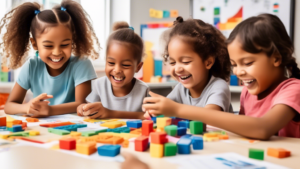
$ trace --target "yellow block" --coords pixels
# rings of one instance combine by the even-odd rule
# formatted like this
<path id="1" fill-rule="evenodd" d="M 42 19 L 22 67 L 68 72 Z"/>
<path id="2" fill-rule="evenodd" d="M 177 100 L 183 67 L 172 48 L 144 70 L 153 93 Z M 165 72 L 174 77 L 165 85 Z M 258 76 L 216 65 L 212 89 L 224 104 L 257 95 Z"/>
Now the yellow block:
<path id="1" fill-rule="evenodd" d="M 81 136 L 81 134 L 82 133 L 73 131 L 69 134 L 72 136 Z"/>
<path id="2" fill-rule="evenodd" d="M 163 11 L 157 10 L 155 13 L 155 18 L 163 18 Z"/>
<path id="3" fill-rule="evenodd" d="M 10 121 L 6 123 L 6 127 L 12 128 L 13 126 L 13 121 Z"/>
<path id="4" fill-rule="evenodd" d="M 7 122 L 11 122 L 17 119 L 12 118 L 10 115 L 6 115 L 6 118 Z"/>
<path id="5" fill-rule="evenodd" d="M 40 135 L 40 133 L 41 132 L 37 131 L 31 130 L 33 131 L 29 131 L 29 135 L 32 136 Z"/>
<path id="6" fill-rule="evenodd" d="M 0 138 L 3 139 L 7 139 L 8 138 L 10 134 L 0 134 Z"/>
<path id="7" fill-rule="evenodd" d="M 162 158 L 164 153 L 164 148 L 163 144 L 157 144 L 151 143 L 150 146 L 150 156 L 153 157 L 158 158 Z"/>
<path id="8" fill-rule="evenodd" d="M 155 17 L 156 15 L 156 10 L 151 8 L 149 10 L 149 16 L 151 17 Z"/>
<path id="9" fill-rule="evenodd" d="M 172 121 L 172 119 L 168 117 L 160 117 L 162 118 L 158 118 L 156 119 L 157 123 L 157 128 L 161 130 L 164 130 L 164 127 L 170 125 L 171 125 Z"/>
<path id="10" fill-rule="evenodd" d="M 76 146 L 76 152 L 82 154 L 89 155 L 95 153 L 97 151 L 96 148 L 96 142 L 89 142 L 85 143 L 77 143 Z"/>
<path id="11" fill-rule="evenodd" d="M 106 122 L 102 124 L 99 125 L 103 127 L 109 127 L 107 128 L 113 129 L 119 127 L 120 127 L 126 124 L 126 122 L 120 121 L 114 121 L 110 122 Z"/>

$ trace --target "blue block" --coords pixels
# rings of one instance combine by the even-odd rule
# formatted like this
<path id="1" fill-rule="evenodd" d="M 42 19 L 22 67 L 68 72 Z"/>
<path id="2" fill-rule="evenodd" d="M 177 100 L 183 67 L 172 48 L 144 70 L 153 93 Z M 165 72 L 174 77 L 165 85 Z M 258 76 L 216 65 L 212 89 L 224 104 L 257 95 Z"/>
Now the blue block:
<path id="1" fill-rule="evenodd" d="M 0 129 L 0 131 L 6 131 L 7 130 L 5 126 L 1 126 Z"/>
<path id="2" fill-rule="evenodd" d="M 190 154 L 191 152 L 191 148 L 192 140 L 188 138 L 181 138 L 177 143 L 178 150 L 178 154 Z"/>
<path id="3" fill-rule="evenodd" d="M 75 125 L 70 125 L 55 127 L 54 129 L 64 130 L 71 131 L 77 131 L 78 128 L 82 128 L 87 127 L 87 124 L 73 124 Z"/>
<path id="4" fill-rule="evenodd" d="M 194 151 L 195 150 L 202 150 L 203 148 L 203 138 L 201 137 L 193 136 L 192 139 L 192 143 Z"/>
<path id="5" fill-rule="evenodd" d="M 187 134 L 180 137 L 183 138 L 189 138 L 193 136 L 191 134 Z"/>
<path id="6" fill-rule="evenodd" d="M 107 129 L 107 132 L 122 133 L 130 133 L 130 128 L 128 127 L 118 127 L 120 128 L 111 129 Z"/>
<path id="7" fill-rule="evenodd" d="M 182 127 L 189 128 L 189 121 L 179 121 L 178 123 L 178 127 Z"/>
<path id="8" fill-rule="evenodd" d="M 15 125 L 11 128 L 7 127 L 6 129 L 9 131 L 14 132 L 18 132 L 23 131 L 22 126 L 20 125 Z"/>
<path id="9" fill-rule="evenodd" d="M 154 122 L 152 123 L 156 123 L 156 118 L 158 117 L 153 117 L 150 119 Z"/>
<path id="10" fill-rule="evenodd" d="M 142 126 L 142 121 L 141 120 L 138 120 L 134 121 L 127 121 L 126 125 L 127 123 L 127 127 L 136 128 L 141 128 Z"/>
<path id="11" fill-rule="evenodd" d="M 100 146 L 96 149 L 98 150 L 98 154 L 102 156 L 106 156 L 113 157 L 117 156 L 120 152 L 120 150 L 121 146 L 119 145 L 102 145 L 104 146 Z"/>
<path id="12" fill-rule="evenodd" d="M 168 11 L 164 10 L 163 13 L 163 18 L 169 18 L 170 16 L 170 11 Z"/>
<path id="13" fill-rule="evenodd" d="M 178 127 L 177 132 L 177 136 L 181 136 L 186 135 L 187 128 L 183 127 Z"/>

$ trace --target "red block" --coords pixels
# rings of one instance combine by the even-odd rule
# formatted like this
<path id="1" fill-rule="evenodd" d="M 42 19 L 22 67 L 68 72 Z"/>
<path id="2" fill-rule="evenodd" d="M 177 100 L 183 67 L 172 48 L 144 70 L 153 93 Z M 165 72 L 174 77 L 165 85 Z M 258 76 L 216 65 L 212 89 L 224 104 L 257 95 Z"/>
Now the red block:
<path id="1" fill-rule="evenodd" d="M 27 127 L 27 123 L 26 122 L 22 122 L 22 128 L 24 131 Z"/>
<path id="2" fill-rule="evenodd" d="M 63 139 L 59 140 L 59 145 L 60 149 L 71 150 L 76 149 L 76 140 L 73 138 L 69 138 L 67 139 Z"/>
<path id="3" fill-rule="evenodd" d="M 142 135 L 145 136 L 149 136 L 149 135 L 153 130 L 153 121 L 145 120 L 143 121 L 142 122 Z"/>
<path id="4" fill-rule="evenodd" d="M 6 116 L 4 117 L 0 117 L 0 126 L 6 126 Z"/>
<path id="5" fill-rule="evenodd" d="M 148 148 L 148 146 L 149 140 L 147 136 L 141 136 L 135 139 L 135 151 L 140 151 L 142 152 L 147 150 Z"/>
<path id="6" fill-rule="evenodd" d="M 166 138 L 167 134 L 164 132 L 152 132 L 151 134 L 150 132 L 151 142 L 151 143 L 158 144 L 163 144 L 168 142 L 168 139 Z"/>

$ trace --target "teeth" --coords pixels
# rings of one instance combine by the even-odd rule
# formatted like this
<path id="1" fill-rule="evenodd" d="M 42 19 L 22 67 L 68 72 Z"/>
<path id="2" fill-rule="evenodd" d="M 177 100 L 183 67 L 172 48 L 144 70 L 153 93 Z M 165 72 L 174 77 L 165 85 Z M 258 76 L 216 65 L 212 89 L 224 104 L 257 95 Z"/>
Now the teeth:
<path id="1" fill-rule="evenodd" d="M 254 81 L 255 80 L 243 80 L 244 83 L 250 83 Z"/>
<path id="2" fill-rule="evenodd" d="M 54 62 L 58 62 L 63 58 L 56 59 L 52 59 L 52 58 L 50 59 Z"/>
<path id="3" fill-rule="evenodd" d="M 113 76 L 114 79 L 120 81 L 124 79 L 124 77 L 119 77 L 121 78 Z"/>
<path id="4" fill-rule="evenodd" d="M 187 75 L 189 76 L 180 76 L 181 79 L 186 79 L 190 77 L 192 75 Z"/>

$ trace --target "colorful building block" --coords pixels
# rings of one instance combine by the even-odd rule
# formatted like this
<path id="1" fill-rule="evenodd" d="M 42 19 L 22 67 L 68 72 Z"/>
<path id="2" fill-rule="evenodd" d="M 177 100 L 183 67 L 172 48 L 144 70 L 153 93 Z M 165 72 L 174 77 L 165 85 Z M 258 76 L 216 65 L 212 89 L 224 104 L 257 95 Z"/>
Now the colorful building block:
<path id="1" fill-rule="evenodd" d="M 128 121 L 126 122 L 127 126 L 127 127 L 134 128 L 141 128 L 142 126 L 142 121 L 140 120 L 137 120 L 133 121 Z"/>
<path id="2" fill-rule="evenodd" d="M 74 125 L 70 125 L 55 127 L 54 129 L 66 130 L 71 132 L 72 131 L 77 131 L 78 128 L 82 128 L 87 127 L 87 124 L 72 124 Z"/>
<path id="3" fill-rule="evenodd" d="M 250 148 L 249 151 L 249 158 L 251 158 L 259 160 L 264 160 L 264 150 L 260 149 L 258 149 Z"/>
<path id="4" fill-rule="evenodd" d="M 179 121 L 178 123 L 178 127 L 190 128 L 189 127 L 189 121 Z"/>
<path id="5" fill-rule="evenodd" d="M 9 135 L 9 137 L 14 136 L 19 136 L 28 137 L 29 136 L 29 132 L 25 131 L 26 132 L 23 131 L 19 131 L 21 132 L 16 132 Z"/>
<path id="6" fill-rule="evenodd" d="M 190 121 L 190 133 L 193 134 L 202 134 L 203 132 L 203 123 L 199 121 Z"/>
<path id="7" fill-rule="evenodd" d="M 126 123 L 122 121 L 112 121 L 110 122 L 106 122 L 102 124 L 100 124 L 100 126 L 105 127 L 107 127 L 111 129 L 117 128 L 125 125 Z"/>
<path id="8" fill-rule="evenodd" d="M 57 129 L 49 128 L 48 127 L 48 132 L 55 134 L 61 135 L 65 135 L 70 134 L 70 131 Z"/>
<path id="9" fill-rule="evenodd" d="M 70 125 L 74 124 L 76 123 L 66 122 L 58 122 L 60 123 L 54 122 L 56 123 L 50 123 L 40 124 L 41 127 L 56 127 Z"/>
<path id="10" fill-rule="evenodd" d="M 18 132 L 23 131 L 22 126 L 20 125 L 13 125 L 10 129 L 10 127 L 5 128 L 9 131 L 14 132 Z"/>
<path id="11" fill-rule="evenodd" d="M 80 142 L 76 144 L 76 152 L 81 154 L 90 155 L 96 152 L 97 151 L 96 146 L 96 142 L 90 142 L 80 143 Z"/>
<path id="12" fill-rule="evenodd" d="M 153 121 L 148 120 L 144 120 L 142 123 L 142 135 L 145 136 L 149 136 L 149 135 L 153 130 Z"/>
<path id="13" fill-rule="evenodd" d="M 130 135 L 131 134 L 141 135 L 142 133 L 142 128 L 137 129 L 131 128 L 134 129 L 130 131 Z"/>
<path id="14" fill-rule="evenodd" d="M 164 10 L 163 13 L 163 18 L 169 18 L 170 16 L 170 11 Z"/>
<path id="15" fill-rule="evenodd" d="M 76 149 L 76 140 L 73 138 L 67 138 L 65 139 L 60 139 L 59 141 L 59 145 L 60 149 L 71 150 Z"/>
<path id="16" fill-rule="evenodd" d="M 107 129 L 103 129 L 101 130 L 91 131 L 87 131 L 81 132 L 81 135 L 85 137 L 89 137 L 95 135 L 99 135 L 97 134 L 107 132 Z"/>
<path id="17" fill-rule="evenodd" d="M 35 118 L 26 118 L 26 121 L 29 122 L 39 122 L 39 119 Z"/>
<path id="18" fill-rule="evenodd" d="M 161 117 L 156 119 L 157 129 L 161 130 L 162 131 L 163 131 L 165 126 L 171 125 L 172 121 L 172 119 L 168 117 Z"/>
<path id="19" fill-rule="evenodd" d="M 2 117 L 0 117 L 0 126 L 6 126 L 6 116 Z"/>
<path id="20" fill-rule="evenodd" d="M 163 144 L 168 142 L 168 139 L 166 138 L 167 134 L 164 132 L 152 132 L 151 134 L 150 132 L 151 142 L 151 143 L 158 144 Z"/>
<path id="21" fill-rule="evenodd" d="M 156 121 L 157 117 L 151 117 L 151 120 L 154 122 L 152 123 L 156 123 Z"/>
<path id="22" fill-rule="evenodd" d="M 98 152 L 99 155 L 104 156 L 114 157 L 118 155 L 119 153 L 120 155 L 120 151 L 121 147 L 120 145 L 102 145 L 104 146 L 100 146 L 97 148 Z"/>
<path id="23" fill-rule="evenodd" d="M 175 156 L 177 152 L 177 145 L 173 143 L 167 143 L 165 144 L 164 145 L 164 156 Z"/>
<path id="24" fill-rule="evenodd" d="M 40 132 L 39 131 L 31 130 L 33 131 L 29 131 L 29 135 L 31 136 L 35 136 L 40 135 Z"/>
<path id="25" fill-rule="evenodd" d="M 136 138 L 134 142 L 135 142 L 135 151 L 140 151 L 142 152 L 147 150 L 148 148 L 149 138 L 146 136 L 141 136 L 137 138 Z"/>
<path id="26" fill-rule="evenodd" d="M 7 131 L 6 128 L 6 126 L 1 126 L 0 129 L 0 131 Z"/>
<path id="27" fill-rule="evenodd" d="M 81 136 L 81 133 L 79 132 L 72 131 L 70 134 L 70 136 L 75 136 L 73 137 L 80 136 Z"/>
<path id="28" fill-rule="evenodd" d="M 122 133 L 130 133 L 130 128 L 128 127 L 118 127 L 120 128 L 111 129 L 107 129 L 107 132 Z"/>
<path id="29" fill-rule="evenodd" d="M 164 146 L 165 145 L 161 144 L 150 143 L 150 156 L 152 157 L 159 158 L 163 157 L 164 153 Z"/>
<path id="30" fill-rule="evenodd" d="M 268 148 L 267 151 L 267 155 L 270 156 L 278 158 L 282 158 L 289 157 L 291 154 L 291 152 L 287 150 L 280 148 Z"/>
<path id="31" fill-rule="evenodd" d="M 203 148 L 203 138 L 201 137 L 193 136 L 192 139 L 192 143 L 194 151 L 195 150 L 202 150 Z"/>
<path id="32" fill-rule="evenodd" d="M 170 126 L 165 126 L 164 130 L 168 135 L 173 136 L 177 136 L 177 128 L 179 128 L 175 125 L 168 125 Z"/>
<path id="33" fill-rule="evenodd" d="M 190 154 L 191 152 L 191 148 L 192 140 L 189 138 L 181 138 L 177 143 L 178 150 L 178 154 Z"/>
<path id="34" fill-rule="evenodd" d="M 187 128 L 183 127 L 178 127 L 177 132 L 177 136 L 187 135 L 186 134 Z"/>

